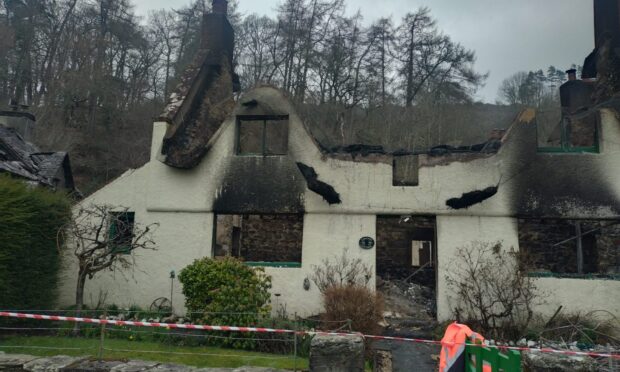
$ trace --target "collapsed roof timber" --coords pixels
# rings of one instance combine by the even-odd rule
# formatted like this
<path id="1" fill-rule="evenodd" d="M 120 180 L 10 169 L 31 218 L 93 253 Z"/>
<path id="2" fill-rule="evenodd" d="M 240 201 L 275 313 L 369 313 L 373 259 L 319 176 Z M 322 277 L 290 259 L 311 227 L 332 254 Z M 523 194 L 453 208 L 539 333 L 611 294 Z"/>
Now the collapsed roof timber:
<path id="1" fill-rule="evenodd" d="M 27 180 L 28 182 L 52 188 L 57 188 L 75 191 L 69 156 L 66 152 L 43 152 L 23 137 L 30 135 L 36 119 L 31 113 L 16 111 L 0 111 L 0 173 L 6 173 L 12 176 Z"/>

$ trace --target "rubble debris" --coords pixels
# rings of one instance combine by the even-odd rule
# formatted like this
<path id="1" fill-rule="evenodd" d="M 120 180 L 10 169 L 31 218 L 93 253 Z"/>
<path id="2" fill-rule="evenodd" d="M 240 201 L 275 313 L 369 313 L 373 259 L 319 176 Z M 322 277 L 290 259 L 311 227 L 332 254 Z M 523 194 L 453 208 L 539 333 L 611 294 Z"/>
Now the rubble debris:
<path id="1" fill-rule="evenodd" d="M 330 205 L 335 204 L 341 204 L 340 194 L 330 185 L 322 181 L 318 180 L 318 175 L 315 170 L 311 167 L 304 164 L 300 162 L 296 162 L 297 166 L 306 180 L 308 188 L 318 194 L 322 196 L 324 200 L 328 202 Z"/>
<path id="2" fill-rule="evenodd" d="M 390 350 L 376 350 L 374 356 L 373 370 L 377 372 L 393 372 L 392 353 Z"/>
<path id="3" fill-rule="evenodd" d="M 593 358 L 582 356 L 571 356 L 548 353 L 524 352 L 522 354 L 523 371 L 549 372 L 564 371 L 586 372 L 593 371 L 600 371 L 599 367 Z"/>
<path id="4" fill-rule="evenodd" d="M 392 329 L 403 328 L 414 328 L 415 331 L 419 331 L 423 328 L 432 327 L 435 322 L 434 316 L 435 300 L 435 291 L 430 287 L 414 283 L 406 283 L 400 280 L 383 280 L 379 279 L 377 282 L 377 290 L 383 294 L 385 303 L 385 308 L 384 315 L 386 328 Z"/>
<path id="5" fill-rule="evenodd" d="M 492 186 L 486 188 L 482 190 L 477 190 L 470 192 L 465 193 L 459 198 L 452 198 L 446 201 L 446 205 L 453 209 L 465 209 L 476 204 L 478 204 L 494 196 L 498 191 L 498 186 Z"/>

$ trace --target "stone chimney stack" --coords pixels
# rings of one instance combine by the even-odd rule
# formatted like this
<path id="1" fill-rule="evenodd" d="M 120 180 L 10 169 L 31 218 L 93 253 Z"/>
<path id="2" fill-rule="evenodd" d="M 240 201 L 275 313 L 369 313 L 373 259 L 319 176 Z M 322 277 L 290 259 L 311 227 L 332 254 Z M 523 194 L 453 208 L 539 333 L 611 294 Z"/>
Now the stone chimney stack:
<path id="1" fill-rule="evenodd" d="M 212 3 L 212 13 L 227 16 L 228 12 L 228 1 L 226 0 L 213 0 Z"/>

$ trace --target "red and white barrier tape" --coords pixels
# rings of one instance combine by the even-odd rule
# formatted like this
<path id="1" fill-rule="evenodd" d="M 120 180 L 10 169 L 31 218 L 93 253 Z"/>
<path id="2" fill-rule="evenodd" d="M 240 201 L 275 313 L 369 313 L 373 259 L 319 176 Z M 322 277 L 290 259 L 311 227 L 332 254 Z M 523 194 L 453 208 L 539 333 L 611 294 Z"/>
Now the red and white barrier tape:
<path id="1" fill-rule="evenodd" d="M 368 339 L 385 340 L 441 345 L 441 341 L 399 337 L 387 336 L 366 335 L 355 333 L 329 332 L 313 331 L 297 331 L 293 330 L 255 327 L 222 326 L 210 325 L 181 324 L 150 322 L 129 321 L 74 317 L 9 312 L 0 312 L 0 317 L 74 322 L 123 326 L 154 327 L 173 329 L 186 329 L 212 331 L 226 331 L 241 332 L 264 333 L 297 334 L 338 336 L 361 336 Z M 501 346 L 479 345 L 485 347 L 496 348 L 500 350 L 508 350 L 549 353 L 577 356 L 584 356 L 604 358 L 620 359 L 620 354 L 601 353 L 553 349 L 549 348 L 535 348 L 512 346 Z M 450 342 L 450 346 L 454 345 Z"/>

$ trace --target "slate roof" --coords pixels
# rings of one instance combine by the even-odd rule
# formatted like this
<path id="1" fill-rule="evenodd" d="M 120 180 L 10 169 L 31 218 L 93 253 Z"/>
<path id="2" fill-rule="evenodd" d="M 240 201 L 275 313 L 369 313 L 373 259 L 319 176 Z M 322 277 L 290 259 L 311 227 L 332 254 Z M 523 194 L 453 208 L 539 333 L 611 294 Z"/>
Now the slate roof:
<path id="1" fill-rule="evenodd" d="M 8 173 L 21 178 L 43 185 L 51 187 L 55 187 L 54 177 L 62 170 L 65 174 L 65 186 L 73 187 L 72 177 L 70 169 L 65 168 L 69 167 L 68 158 L 67 152 L 41 152 L 37 147 L 23 139 L 19 133 L 14 129 L 0 125 L 0 173 Z"/>

